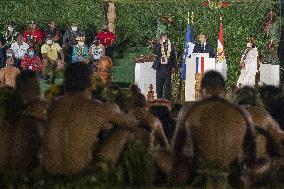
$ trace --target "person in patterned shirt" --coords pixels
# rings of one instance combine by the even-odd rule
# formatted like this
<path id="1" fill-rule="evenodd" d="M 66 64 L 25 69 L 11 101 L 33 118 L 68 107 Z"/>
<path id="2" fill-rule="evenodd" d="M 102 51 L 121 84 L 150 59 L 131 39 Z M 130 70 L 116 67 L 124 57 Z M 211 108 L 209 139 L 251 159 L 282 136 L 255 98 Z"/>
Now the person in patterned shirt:
<path id="1" fill-rule="evenodd" d="M 21 61 L 21 68 L 24 70 L 30 70 L 34 72 L 42 72 L 43 68 L 43 64 L 39 56 L 35 54 L 34 48 L 32 47 L 30 47 L 25 55 Z"/>
<path id="2" fill-rule="evenodd" d="M 77 45 L 75 45 L 73 46 L 72 57 L 72 63 L 84 62 L 84 63 L 88 64 L 90 61 L 90 56 L 88 48 L 85 44 L 85 36 L 83 35 L 79 35 L 81 36 L 77 37 L 77 41 L 78 41 Z"/>
<path id="3" fill-rule="evenodd" d="M 7 49 L 10 48 L 12 43 L 16 42 L 18 34 L 20 33 L 16 31 L 15 30 L 15 24 L 11 22 L 9 23 L 8 24 L 7 30 L 1 32 L 1 41 L 5 42 L 4 43 L 4 47 Z"/>

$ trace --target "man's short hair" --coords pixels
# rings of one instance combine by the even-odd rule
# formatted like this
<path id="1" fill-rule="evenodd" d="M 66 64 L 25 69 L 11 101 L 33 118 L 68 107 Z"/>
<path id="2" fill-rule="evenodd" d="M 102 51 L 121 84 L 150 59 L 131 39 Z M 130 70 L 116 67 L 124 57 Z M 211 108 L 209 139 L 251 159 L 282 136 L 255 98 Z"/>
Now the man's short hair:
<path id="1" fill-rule="evenodd" d="M 15 27 L 16 26 L 15 23 L 16 22 L 10 21 L 8 22 L 8 26 Z"/>
<path id="2" fill-rule="evenodd" d="M 223 77 L 219 72 L 213 71 L 209 71 L 205 73 L 201 82 L 201 89 L 205 89 L 209 91 L 221 91 L 221 90 L 225 91 L 225 81 Z"/>
<path id="3" fill-rule="evenodd" d="M 64 85 L 65 91 L 70 92 L 79 92 L 83 91 L 87 88 L 91 86 L 91 70 L 89 65 L 82 63 L 75 63 L 67 66 L 67 67 L 64 74 Z"/>
<path id="4" fill-rule="evenodd" d="M 207 35 L 203 32 L 202 32 L 197 36 L 201 36 L 201 35 L 205 36 L 206 39 L 207 37 Z"/>
<path id="5" fill-rule="evenodd" d="M 167 36 L 167 33 L 163 32 L 160 34 L 160 37 Z"/>

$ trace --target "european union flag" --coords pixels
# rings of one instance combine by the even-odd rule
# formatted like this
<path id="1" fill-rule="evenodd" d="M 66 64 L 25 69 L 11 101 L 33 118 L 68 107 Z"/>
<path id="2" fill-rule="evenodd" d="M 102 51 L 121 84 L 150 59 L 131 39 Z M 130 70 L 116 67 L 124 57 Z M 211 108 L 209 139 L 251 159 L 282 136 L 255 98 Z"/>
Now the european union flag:
<path id="1" fill-rule="evenodd" d="M 191 31 L 190 26 L 188 23 L 186 30 L 185 42 L 184 47 L 185 51 L 184 49 L 184 54 L 181 67 L 181 79 L 184 80 L 185 80 L 186 76 L 186 58 L 191 56 L 192 53 L 195 45 L 195 43 L 194 30 L 192 29 Z"/>

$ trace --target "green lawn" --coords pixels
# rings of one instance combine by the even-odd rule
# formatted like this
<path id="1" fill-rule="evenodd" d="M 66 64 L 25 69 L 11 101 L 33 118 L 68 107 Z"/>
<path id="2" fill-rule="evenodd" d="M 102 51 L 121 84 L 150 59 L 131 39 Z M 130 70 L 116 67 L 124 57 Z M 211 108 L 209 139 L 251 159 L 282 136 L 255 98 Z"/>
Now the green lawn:
<path id="1" fill-rule="evenodd" d="M 113 70 L 112 68 L 113 80 L 111 81 L 115 82 L 132 83 L 134 83 L 135 77 L 135 64 L 133 60 L 136 56 L 143 54 L 147 54 L 148 53 L 148 49 L 145 47 L 132 47 L 134 48 L 129 48 L 123 53 L 122 57 L 118 58 L 114 58 L 113 63 Z"/>

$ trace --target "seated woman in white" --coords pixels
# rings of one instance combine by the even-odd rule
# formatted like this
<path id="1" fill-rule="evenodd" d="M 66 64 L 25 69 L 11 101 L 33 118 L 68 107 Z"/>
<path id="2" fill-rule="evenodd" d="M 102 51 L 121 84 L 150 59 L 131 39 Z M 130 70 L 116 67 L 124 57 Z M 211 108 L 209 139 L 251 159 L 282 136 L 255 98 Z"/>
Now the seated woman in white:
<path id="1" fill-rule="evenodd" d="M 254 86 L 256 82 L 255 80 L 257 71 L 258 71 L 258 65 L 257 67 L 258 61 L 258 51 L 255 45 L 255 41 L 253 38 L 249 38 L 249 40 L 247 44 L 247 47 L 243 55 L 242 56 L 240 63 L 241 69 L 241 73 L 237 82 L 237 86 L 240 87 L 245 85 L 250 86 Z"/>

